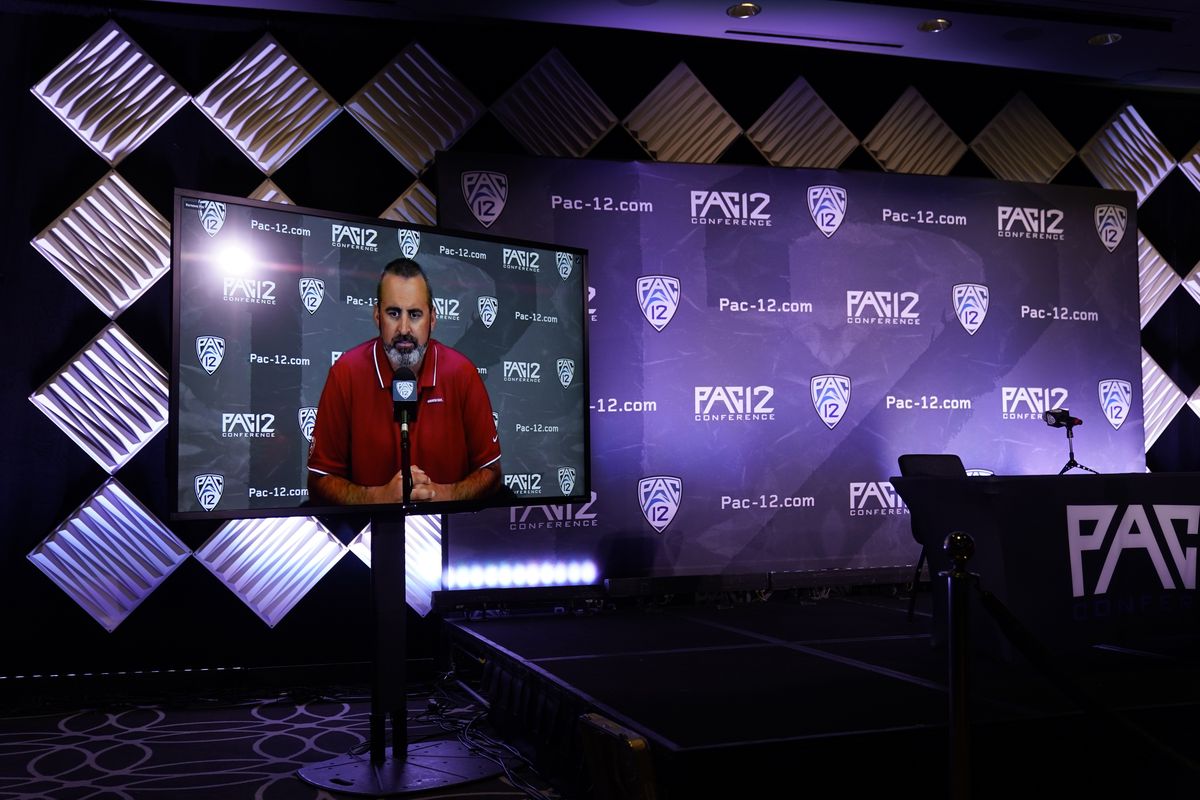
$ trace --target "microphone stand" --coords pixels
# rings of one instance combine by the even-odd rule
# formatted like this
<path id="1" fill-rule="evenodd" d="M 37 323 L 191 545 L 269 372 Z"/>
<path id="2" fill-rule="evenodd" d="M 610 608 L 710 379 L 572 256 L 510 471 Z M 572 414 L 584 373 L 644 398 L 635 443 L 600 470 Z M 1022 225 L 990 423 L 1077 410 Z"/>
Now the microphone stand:
<path id="1" fill-rule="evenodd" d="M 1069 456 L 1068 460 L 1058 474 L 1061 475 L 1073 468 L 1077 468 L 1085 470 L 1094 474 L 1099 474 L 1094 470 L 1077 462 L 1073 450 L 1073 426 L 1069 421 L 1065 424 L 1069 450 Z"/>
<path id="2" fill-rule="evenodd" d="M 333 792 L 380 798 L 440 788 L 499 775 L 503 767 L 475 752 L 465 743 L 458 740 L 425 740 L 409 745 L 407 728 L 406 653 L 407 617 L 406 588 L 406 515 L 413 510 L 411 499 L 412 484 L 408 430 L 408 409 L 400 410 L 403 502 L 390 509 L 371 514 L 371 579 L 375 648 L 375 666 L 372 683 L 369 722 L 369 759 L 354 750 L 347 755 L 303 767 L 296 774 L 307 783 Z M 388 721 L 391 727 L 391 747 L 387 741 Z"/>

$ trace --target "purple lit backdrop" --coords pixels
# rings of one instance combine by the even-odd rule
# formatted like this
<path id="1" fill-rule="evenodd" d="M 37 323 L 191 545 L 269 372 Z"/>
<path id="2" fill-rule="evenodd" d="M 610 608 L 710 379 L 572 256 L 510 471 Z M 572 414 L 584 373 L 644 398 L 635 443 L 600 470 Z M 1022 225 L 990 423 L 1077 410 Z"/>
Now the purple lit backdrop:
<path id="1" fill-rule="evenodd" d="M 1062 405 L 1084 420 L 1075 437 L 1077 460 L 1103 473 L 1144 471 L 1135 208 L 1131 193 L 981 180 L 730 166 L 704 166 L 444 154 L 439 157 L 439 222 L 450 227 L 496 233 L 589 248 L 591 265 L 591 389 L 595 501 L 587 508 L 558 507 L 451 518 L 450 562 L 495 561 L 551 550 L 558 558 L 593 557 L 608 577 L 885 567 L 912 563 L 917 553 L 906 511 L 888 482 L 904 452 L 956 452 L 968 467 L 1003 474 L 1054 474 L 1067 460 L 1067 437 L 1041 420 L 1043 410 Z M 508 177 L 500 216 L 479 214 L 485 199 L 463 192 L 461 175 L 482 170 Z"/>

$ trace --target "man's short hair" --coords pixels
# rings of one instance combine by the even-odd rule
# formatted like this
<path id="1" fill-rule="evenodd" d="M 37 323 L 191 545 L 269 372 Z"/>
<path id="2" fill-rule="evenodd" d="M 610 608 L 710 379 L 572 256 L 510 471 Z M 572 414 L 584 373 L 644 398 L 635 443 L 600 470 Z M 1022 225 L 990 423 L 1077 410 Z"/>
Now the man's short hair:
<path id="1" fill-rule="evenodd" d="M 412 259 L 400 258 L 387 263 L 381 272 L 377 286 L 377 306 L 382 300 L 382 282 L 384 277 L 389 274 L 408 279 L 419 277 L 424 281 L 427 297 L 427 306 L 433 308 L 433 294 L 428 277 L 420 265 Z"/>

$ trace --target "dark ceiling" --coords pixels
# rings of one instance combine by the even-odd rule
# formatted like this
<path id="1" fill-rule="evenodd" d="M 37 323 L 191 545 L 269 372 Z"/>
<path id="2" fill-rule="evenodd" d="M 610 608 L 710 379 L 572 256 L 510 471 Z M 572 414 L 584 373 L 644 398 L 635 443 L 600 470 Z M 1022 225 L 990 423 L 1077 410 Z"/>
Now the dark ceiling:
<path id="1" fill-rule="evenodd" d="M 1101 0 L 959 0 L 921 5 L 893 0 L 841 2 L 834 0 L 759 0 L 760 14 L 740 20 L 725 13 L 735 0 L 417 0 L 211 0 L 193 5 L 257 8 L 283 13 L 322 13 L 421 20 L 504 20 L 632 30 L 818 48 L 1051 72 L 1117 84 L 1200 91 L 1200 0 L 1145 0 L 1141 2 L 1105 2 Z M 935 34 L 921 31 L 921 23 L 939 18 L 949 21 L 949 28 Z M 1088 43 L 1098 38 L 1110 44 Z M 163 4 L 183 0 L 154 0 Z"/>

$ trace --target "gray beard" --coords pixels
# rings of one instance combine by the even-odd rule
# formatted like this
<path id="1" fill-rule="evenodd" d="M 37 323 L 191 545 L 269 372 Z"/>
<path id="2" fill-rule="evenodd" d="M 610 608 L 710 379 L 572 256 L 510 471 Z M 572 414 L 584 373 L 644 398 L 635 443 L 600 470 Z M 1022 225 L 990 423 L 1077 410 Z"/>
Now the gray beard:
<path id="1" fill-rule="evenodd" d="M 428 344 L 415 347 L 412 351 L 405 353 L 397 349 L 390 343 L 383 343 L 385 353 L 393 371 L 403 367 L 415 370 L 422 360 L 428 348 Z"/>

